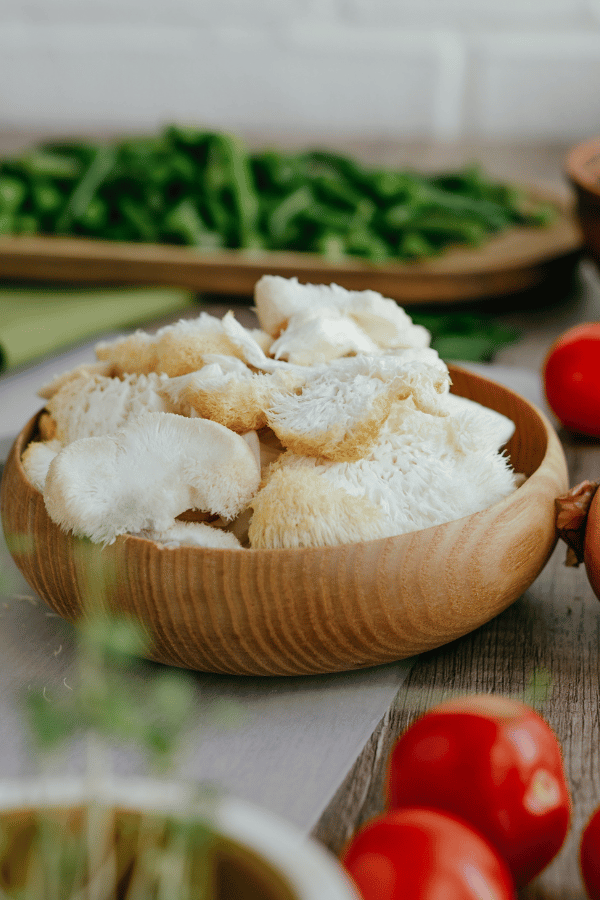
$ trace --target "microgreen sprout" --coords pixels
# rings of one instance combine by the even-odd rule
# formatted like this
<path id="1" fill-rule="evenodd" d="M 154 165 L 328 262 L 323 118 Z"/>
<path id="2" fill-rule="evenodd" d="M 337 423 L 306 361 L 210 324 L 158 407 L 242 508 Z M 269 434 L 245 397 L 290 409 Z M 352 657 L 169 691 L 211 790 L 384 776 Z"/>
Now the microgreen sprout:
<path id="1" fill-rule="evenodd" d="M 18 815 L 16 823 L 6 814 L 0 818 L 0 900 L 134 900 L 211 900 L 213 874 L 212 849 L 215 836 L 210 824 L 216 793 L 190 785 L 184 807 L 166 812 L 131 812 L 120 810 L 102 798 L 102 785 L 111 782 L 111 749 L 118 744 L 130 745 L 144 754 L 152 771 L 162 776 L 170 775 L 195 710 L 197 688 L 192 674 L 154 665 L 141 659 L 151 654 L 150 634 L 135 621 L 114 615 L 111 589 L 120 575 L 87 541 L 79 541 L 79 571 L 86 573 L 80 586 L 87 601 L 87 615 L 75 627 L 76 671 L 70 678 L 69 690 L 28 690 L 23 697 L 24 710 L 42 767 L 47 772 L 63 747 L 81 737 L 86 749 L 87 800 L 80 807 L 60 809 L 42 807 Z M 8 542 L 13 551 L 30 552 L 28 544 L 14 535 Z M 11 590 L 3 566 L 0 574 L 2 591 Z"/>

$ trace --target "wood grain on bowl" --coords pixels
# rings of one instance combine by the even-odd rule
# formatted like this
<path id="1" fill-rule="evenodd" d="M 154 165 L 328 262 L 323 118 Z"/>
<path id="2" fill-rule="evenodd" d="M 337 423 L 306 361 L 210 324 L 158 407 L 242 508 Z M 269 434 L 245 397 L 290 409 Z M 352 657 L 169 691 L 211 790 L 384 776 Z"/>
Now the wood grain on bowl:
<path id="1" fill-rule="evenodd" d="M 526 482 L 508 498 L 467 518 L 404 535 L 356 544 L 294 550 L 221 550 L 184 547 L 166 550 L 147 540 L 124 535 L 105 548 L 63 533 L 47 516 L 42 495 L 27 482 L 19 456 L 36 431 L 37 416 L 28 423 L 14 444 L 4 472 L 1 496 L 3 525 L 7 535 L 20 535 L 21 545 L 14 559 L 32 588 L 60 615 L 71 622 L 90 612 L 90 597 L 108 611 L 137 618 L 152 641 L 152 660 L 208 672 L 262 675 L 286 675 L 341 671 L 395 661 L 452 641 L 493 618 L 521 595 L 542 570 L 557 541 L 553 500 L 568 487 L 567 472 L 563 450 L 553 429 L 539 410 L 515 393 L 488 380 L 452 366 L 453 391 L 497 410 L 514 420 L 517 429 L 507 448 L 516 470 L 528 476 Z M 113 571 L 105 596 L 93 589 L 94 572 Z"/>

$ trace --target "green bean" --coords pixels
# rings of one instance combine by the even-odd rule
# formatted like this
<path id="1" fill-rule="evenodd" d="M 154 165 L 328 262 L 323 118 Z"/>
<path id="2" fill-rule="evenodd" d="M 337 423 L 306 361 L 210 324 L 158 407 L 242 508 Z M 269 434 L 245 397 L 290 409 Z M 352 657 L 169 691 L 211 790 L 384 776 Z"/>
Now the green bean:
<path id="1" fill-rule="evenodd" d="M 305 174 L 301 170 L 299 162 L 295 157 L 278 153 L 274 151 L 267 151 L 250 156 L 250 165 L 257 191 L 262 195 L 270 193 L 290 192 L 305 183 Z"/>
<path id="2" fill-rule="evenodd" d="M 485 238 L 487 232 L 485 227 L 478 219 L 471 217 L 458 218 L 443 210 L 422 214 L 411 221 L 411 227 L 419 231 L 429 240 L 443 244 L 452 243 L 463 243 L 476 246 L 480 245 Z"/>
<path id="3" fill-rule="evenodd" d="M 90 201 L 84 213 L 79 217 L 78 222 L 79 229 L 85 234 L 106 236 L 106 231 L 109 226 L 109 209 L 107 204 L 100 196 L 95 196 Z"/>
<path id="4" fill-rule="evenodd" d="M 99 147 L 93 156 L 86 170 L 68 200 L 66 206 L 59 219 L 56 226 L 58 232 L 67 232 L 73 223 L 84 215 L 91 201 L 98 191 L 100 186 L 106 177 L 114 167 L 116 159 L 116 150 L 111 147 Z"/>
<path id="5" fill-rule="evenodd" d="M 293 153 L 266 149 L 252 154 L 236 136 L 172 124 L 155 135 L 123 139 L 113 144 L 71 141 L 47 143 L 0 163 L 0 232 L 81 234 L 112 240 L 173 242 L 201 248 L 225 247 L 274 250 L 296 250 L 322 254 L 330 258 L 357 256 L 377 262 L 393 259 L 413 260 L 435 255 L 456 244 L 476 246 L 494 234 L 516 225 L 545 225 L 556 213 L 549 204 L 541 204 L 517 187 L 490 179 L 474 164 L 457 171 L 428 175 L 406 169 L 371 168 L 343 154 L 319 149 Z"/>
<path id="6" fill-rule="evenodd" d="M 0 234 L 10 234 L 15 233 L 15 218 L 13 214 L 9 212 L 0 212 Z"/>
<path id="7" fill-rule="evenodd" d="M 32 177 L 42 177 L 73 181 L 81 175 L 82 167 L 81 161 L 71 154 L 56 152 L 42 148 L 31 150 L 21 160 L 22 171 Z"/>
<path id="8" fill-rule="evenodd" d="M 345 242 L 346 252 L 350 255 L 355 255 L 362 256 L 373 262 L 382 262 L 387 260 L 392 256 L 391 247 L 373 231 L 365 227 L 351 231 L 348 235 Z"/>
<path id="9" fill-rule="evenodd" d="M 129 197 L 122 197 L 120 204 L 120 210 L 124 219 L 135 233 L 137 240 L 149 242 L 156 242 L 158 239 L 158 230 L 155 222 L 144 206 Z"/>
<path id="10" fill-rule="evenodd" d="M 223 244 L 219 234 L 207 228 L 190 198 L 181 201 L 166 217 L 163 223 L 164 232 L 166 236 L 179 238 L 182 243 L 205 249 L 215 249 Z"/>
<path id="11" fill-rule="evenodd" d="M 0 211 L 4 214 L 9 213 L 13 213 L 20 208 L 27 193 L 27 187 L 21 180 L 8 176 L 0 177 Z"/>
<path id="12" fill-rule="evenodd" d="M 62 206 L 64 202 L 61 192 L 53 185 L 51 181 L 40 180 L 35 182 L 32 186 L 32 197 L 34 205 L 39 211 L 42 214 L 54 212 Z"/>
<path id="13" fill-rule="evenodd" d="M 422 234 L 417 231 L 406 231 L 401 237 L 397 246 L 397 254 L 400 259 L 421 259 L 435 255 L 436 251 L 436 247 Z"/>
<path id="14" fill-rule="evenodd" d="M 288 195 L 272 209 L 268 216 L 268 235 L 274 245 L 279 246 L 284 243 L 291 222 L 298 217 L 300 213 L 306 213 L 312 209 L 314 202 L 314 196 L 308 187 L 303 186 Z"/>
<path id="15" fill-rule="evenodd" d="M 35 234 L 38 230 L 38 220 L 34 215 L 26 214 L 21 214 L 14 217 L 14 232 L 20 234 Z"/>

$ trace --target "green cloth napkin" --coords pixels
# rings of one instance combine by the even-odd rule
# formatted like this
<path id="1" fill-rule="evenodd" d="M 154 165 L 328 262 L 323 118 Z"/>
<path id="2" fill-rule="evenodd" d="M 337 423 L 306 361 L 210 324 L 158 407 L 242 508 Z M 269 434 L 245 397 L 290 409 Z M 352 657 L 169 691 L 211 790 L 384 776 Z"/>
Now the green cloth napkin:
<path id="1" fill-rule="evenodd" d="M 195 295 L 189 291 L 172 288 L 148 288 L 142 287 L 88 290 L 78 289 L 47 289 L 14 287 L 0 289 L 0 369 L 13 368 L 103 332 L 137 327 L 193 306 Z"/>

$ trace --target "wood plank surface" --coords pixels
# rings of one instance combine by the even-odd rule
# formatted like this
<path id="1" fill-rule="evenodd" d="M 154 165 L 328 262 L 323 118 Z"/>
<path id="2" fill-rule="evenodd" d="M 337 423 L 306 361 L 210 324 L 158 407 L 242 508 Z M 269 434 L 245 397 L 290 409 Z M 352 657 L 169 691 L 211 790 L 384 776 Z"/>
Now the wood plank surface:
<path id="1" fill-rule="evenodd" d="M 506 611 L 468 636 L 418 657 L 409 677 L 312 833 L 337 854 L 358 827 L 383 810 L 386 764 L 394 742 L 415 718 L 443 699 L 472 692 L 492 693 L 524 699 L 536 674 L 539 685 L 547 675 L 551 678 L 546 698 L 533 703 L 555 731 L 561 744 L 573 802 L 573 817 L 570 833 L 560 854 L 536 880 L 519 893 L 520 900 L 586 900 L 580 875 L 577 856 L 582 827 L 600 803 L 600 604 L 588 582 L 584 567 L 568 568 L 564 565 L 566 547 L 560 541 L 547 565 L 530 589 Z M 600 278 L 595 268 L 585 263 L 571 293 L 543 307 L 533 304 L 500 317 L 523 330 L 521 341 L 497 354 L 497 361 L 521 365 L 538 372 L 553 338 L 576 321 L 600 321 Z M 577 438 L 560 429 L 558 433 L 566 453 L 571 485 L 600 477 L 600 442 Z"/>
<path id="2" fill-rule="evenodd" d="M 465 638 L 422 656 L 413 668 L 406 683 L 313 833 L 337 854 L 356 828 L 383 809 L 386 762 L 395 740 L 416 717 L 443 699 L 475 691 L 522 698 L 536 672 L 541 682 L 546 671 L 551 679 L 547 699 L 533 703 L 554 729 L 562 745 L 573 799 L 573 819 L 570 835 L 558 858 L 519 896 L 539 900 L 584 900 L 578 868 L 577 854 L 582 826 L 600 801 L 600 730 L 598 721 L 599 693 L 597 674 L 599 667 L 599 605 L 589 586 L 583 569 L 567 569 L 564 565 L 565 547 L 559 544 L 547 568 L 528 592 L 502 615 Z M 568 455 L 582 473 L 597 465 L 598 450 L 585 453 L 579 449 Z"/>

